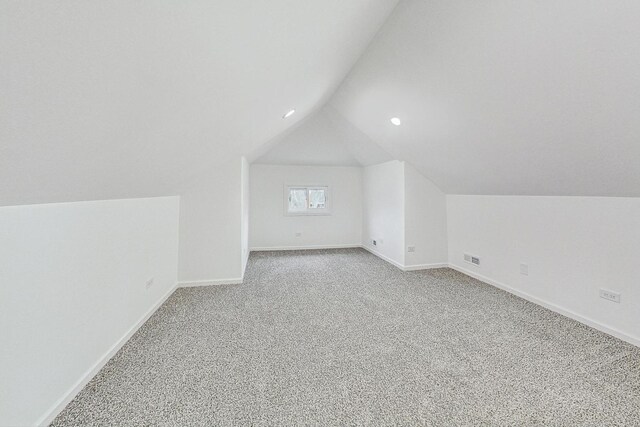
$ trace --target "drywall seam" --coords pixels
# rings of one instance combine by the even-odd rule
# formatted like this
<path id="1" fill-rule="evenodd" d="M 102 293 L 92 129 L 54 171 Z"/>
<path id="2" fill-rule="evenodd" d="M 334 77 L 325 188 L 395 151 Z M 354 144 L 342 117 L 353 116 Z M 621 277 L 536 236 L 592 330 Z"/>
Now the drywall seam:
<path id="1" fill-rule="evenodd" d="M 487 277 L 451 263 L 450 262 L 449 267 L 459 272 L 517 296 L 538 305 L 591 327 L 605 333 L 613 336 L 631 344 L 640 347 L 640 337 L 633 336 L 612 327 L 606 325 L 590 318 L 586 317 L 560 306 L 518 290 L 510 286 L 494 280 Z"/>
<path id="2" fill-rule="evenodd" d="M 172 287 L 111 347 L 69 390 L 65 395 L 60 398 L 36 423 L 37 426 L 48 426 L 55 418 L 76 396 L 89 382 L 106 364 L 124 345 L 137 331 L 164 303 L 171 295 L 176 290 L 177 284 Z"/>

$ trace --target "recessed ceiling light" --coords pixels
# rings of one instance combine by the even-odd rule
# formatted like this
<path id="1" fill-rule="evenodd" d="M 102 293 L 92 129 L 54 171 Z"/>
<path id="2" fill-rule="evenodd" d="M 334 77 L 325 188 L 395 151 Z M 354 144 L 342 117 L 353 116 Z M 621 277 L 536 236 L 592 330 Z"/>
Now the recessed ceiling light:
<path id="1" fill-rule="evenodd" d="M 282 116 L 283 119 L 285 119 L 289 117 L 295 113 L 295 109 L 291 109 L 291 110 L 287 112 L 287 113 Z"/>
<path id="2" fill-rule="evenodd" d="M 401 124 L 401 120 L 399 118 L 395 117 L 394 117 L 390 119 L 391 123 L 397 126 L 400 126 Z"/>

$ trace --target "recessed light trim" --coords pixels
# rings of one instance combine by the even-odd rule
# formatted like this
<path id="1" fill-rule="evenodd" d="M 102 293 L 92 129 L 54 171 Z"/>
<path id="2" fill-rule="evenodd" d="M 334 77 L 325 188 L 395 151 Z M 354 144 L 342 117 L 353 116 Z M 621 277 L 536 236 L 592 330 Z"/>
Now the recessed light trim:
<path id="1" fill-rule="evenodd" d="M 400 126 L 401 124 L 401 120 L 399 119 L 400 118 L 394 117 L 390 119 L 391 123 L 395 125 L 396 126 Z"/>
<path id="2" fill-rule="evenodd" d="M 283 119 L 285 119 L 289 117 L 294 114 L 296 110 L 294 109 L 292 109 L 287 112 L 287 113 L 282 116 Z"/>

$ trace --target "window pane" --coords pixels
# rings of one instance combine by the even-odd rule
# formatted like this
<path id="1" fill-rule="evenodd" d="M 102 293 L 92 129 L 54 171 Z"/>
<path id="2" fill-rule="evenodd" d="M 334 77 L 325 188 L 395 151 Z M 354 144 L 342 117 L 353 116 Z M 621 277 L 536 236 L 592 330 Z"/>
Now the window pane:
<path id="1" fill-rule="evenodd" d="M 289 191 L 289 198 L 288 207 L 289 211 L 302 211 L 306 210 L 307 202 L 307 192 L 305 188 L 290 188 Z"/>
<path id="2" fill-rule="evenodd" d="M 326 206 L 326 196 L 325 189 L 309 189 L 309 209 L 324 209 Z"/>

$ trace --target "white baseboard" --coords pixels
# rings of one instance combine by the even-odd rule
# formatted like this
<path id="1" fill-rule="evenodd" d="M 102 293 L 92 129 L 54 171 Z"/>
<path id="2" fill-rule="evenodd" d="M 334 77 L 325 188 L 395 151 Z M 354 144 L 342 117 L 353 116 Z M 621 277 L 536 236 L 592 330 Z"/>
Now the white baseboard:
<path id="1" fill-rule="evenodd" d="M 440 268 L 445 268 L 450 265 L 447 263 L 442 263 L 422 264 L 410 265 L 406 266 L 376 251 L 371 248 L 364 245 L 359 246 L 366 250 L 374 255 L 395 266 L 403 271 L 412 271 L 433 269 Z"/>
<path id="2" fill-rule="evenodd" d="M 70 389 L 67 393 L 56 402 L 44 415 L 40 417 L 36 423 L 37 426 L 48 426 L 55 418 L 76 396 L 88 383 L 106 364 L 138 330 L 155 312 L 169 297 L 176 290 L 176 284 L 171 289 L 158 300 L 113 346 L 88 370 L 82 376 Z"/>
<path id="3" fill-rule="evenodd" d="M 448 263 L 434 263 L 430 264 L 421 264 L 404 266 L 402 271 L 409 271 L 424 270 L 442 268 L 446 268 L 449 266 Z"/>
<path id="4" fill-rule="evenodd" d="M 244 280 L 244 278 L 250 255 L 251 250 L 247 248 L 247 252 L 243 260 L 243 265 L 241 278 L 243 282 Z"/>
<path id="5" fill-rule="evenodd" d="M 307 250 L 330 249 L 357 248 L 363 247 L 362 245 L 358 243 L 359 244 L 349 244 L 327 245 L 321 245 L 299 246 L 286 246 L 264 247 L 253 247 L 249 249 L 252 251 L 276 251 L 299 250 Z"/>
<path id="6" fill-rule="evenodd" d="M 188 281 L 178 282 L 177 285 L 178 288 L 194 287 L 211 286 L 224 285 L 243 284 L 243 278 L 218 279 L 214 279 L 193 281 Z"/>
<path id="7" fill-rule="evenodd" d="M 362 248 L 376 256 L 393 265 L 402 270 L 404 269 L 404 266 L 398 262 L 376 251 L 375 250 L 364 245 L 361 245 Z"/>
<path id="8" fill-rule="evenodd" d="M 241 284 L 244 282 L 244 277 L 248 263 L 250 252 L 251 251 L 247 251 L 246 259 L 244 260 L 244 264 L 241 277 L 237 278 L 221 279 L 210 279 L 191 281 L 182 281 L 177 283 L 177 287 L 180 288 L 196 287 L 209 286 L 230 285 Z"/>
<path id="9" fill-rule="evenodd" d="M 570 318 L 600 331 L 606 333 L 622 340 L 636 346 L 640 347 L 640 337 L 633 336 L 597 321 L 579 314 L 555 304 L 531 295 L 472 271 L 454 264 L 449 264 L 449 267 L 459 272 L 522 298 L 535 304 L 539 305 L 564 316 Z"/>

